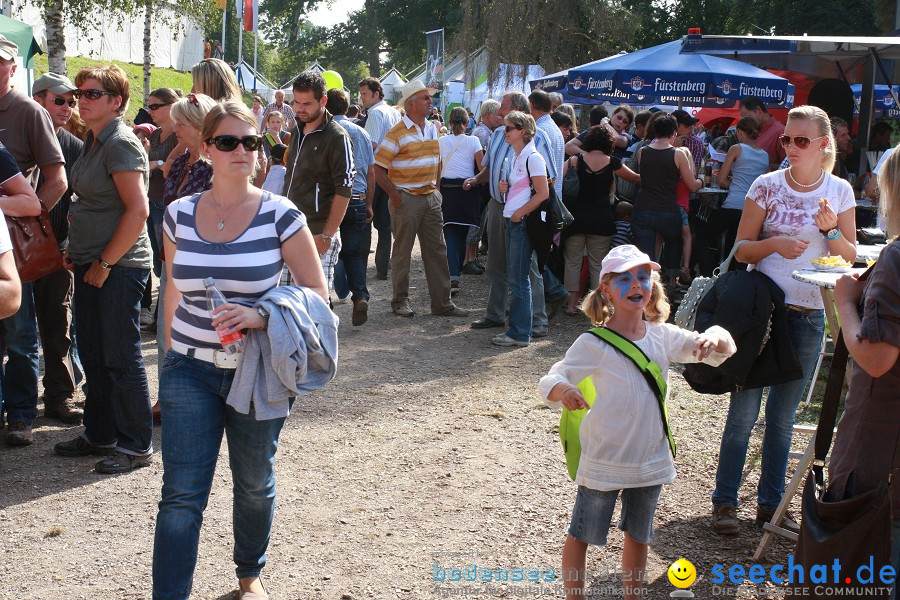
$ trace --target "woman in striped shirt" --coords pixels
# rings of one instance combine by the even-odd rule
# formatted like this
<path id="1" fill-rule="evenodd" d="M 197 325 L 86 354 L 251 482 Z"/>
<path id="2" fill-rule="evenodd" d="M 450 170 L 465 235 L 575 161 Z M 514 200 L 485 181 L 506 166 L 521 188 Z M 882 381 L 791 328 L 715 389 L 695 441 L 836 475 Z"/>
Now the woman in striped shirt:
<path id="1" fill-rule="evenodd" d="M 203 513 L 209 494 L 223 432 L 227 435 L 234 493 L 234 555 L 241 599 L 252 600 L 268 598 L 258 576 L 265 563 L 274 511 L 274 460 L 284 419 L 257 420 L 255 409 L 244 415 L 225 404 L 238 360 L 223 351 L 217 331 L 266 327 L 267 315 L 256 307 L 257 301 L 277 284 L 285 263 L 297 284 L 314 290 L 327 300 L 327 290 L 317 253 L 304 217 L 289 200 L 251 187 L 256 151 L 262 142 L 253 114 L 241 103 L 228 101 L 211 109 L 204 122 L 201 147 L 215 174 L 211 190 L 176 200 L 167 209 L 164 222 L 165 258 L 170 284 L 165 301 L 167 351 L 160 379 L 160 399 L 166 418 L 162 433 L 164 476 L 155 536 L 153 566 L 153 597 L 161 599 L 189 598 Z M 211 276 L 227 301 L 212 314 L 208 312 L 203 281 Z"/>

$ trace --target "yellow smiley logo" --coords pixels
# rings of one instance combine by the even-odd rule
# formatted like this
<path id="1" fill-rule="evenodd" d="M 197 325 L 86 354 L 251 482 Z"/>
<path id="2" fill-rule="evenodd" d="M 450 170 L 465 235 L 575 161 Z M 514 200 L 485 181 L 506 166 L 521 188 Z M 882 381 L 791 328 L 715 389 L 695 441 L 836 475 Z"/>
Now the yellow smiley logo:
<path id="1" fill-rule="evenodd" d="M 684 558 L 680 558 L 671 564 L 668 570 L 668 577 L 671 584 L 677 588 L 686 588 L 692 585 L 696 578 L 697 572 L 695 567 L 691 562 Z"/>

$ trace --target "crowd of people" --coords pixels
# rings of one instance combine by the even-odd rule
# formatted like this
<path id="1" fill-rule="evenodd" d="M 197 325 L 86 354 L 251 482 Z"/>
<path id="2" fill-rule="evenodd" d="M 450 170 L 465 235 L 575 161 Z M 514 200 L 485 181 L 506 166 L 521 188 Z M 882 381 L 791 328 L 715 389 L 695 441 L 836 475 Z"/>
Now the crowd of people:
<path id="1" fill-rule="evenodd" d="M 756 521 L 769 521 L 782 497 L 794 416 L 826 332 L 819 291 L 791 279 L 791 271 L 826 253 L 856 260 L 855 192 L 836 170 L 840 123 L 813 106 L 794 108 L 783 126 L 757 98 L 745 98 L 717 180 L 726 198 L 709 220 L 697 219 L 706 143 L 716 142 L 689 113 L 594 107 L 582 132 L 576 111 L 557 94 L 509 92 L 480 104 L 478 116 L 461 106 L 444 115 L 433 105 L 434 90 L 415 80 L 403 85 L 398 102 L 391 106 L 377 77 L 358 82 L 359 106 L 315 72 L 303 72 L 268 105 L 257 95 L 248 109 L 231 68 L 208 56 L 194 67 L 192 93 L 162 87 L 151 92 L 145 109 L 152 123 L 125 124 L 131 89 L 124 72 L 114 65 L 83 68 L 73 80 L 51 72 L 34 81 L 30 97 L 10 85 L 16 45 L 0 37 L 0 208 L 6 216 L 35 216 L 46 207 L 67 265 L 49 276 L 19 285 L 7 240 L 0 234 L 0 308 L 3 330 L 2 402 L 8 447 L 30 446 L 39 404 L 45 416 L 85 427 L 79 435 L 53 447 L 58 456 L 100 456 L 97 473 L 126 473 L 153 461 L 152 423 L 162 421 L 163 482 L 153 553 L 154 598 L 188 598 L 197 557 L 199 533 L 223 434 L 228 441 L 234 486 L 234 557 L 241 598 L 267 598 L 261 578 L 274 510 L 274 463 L 281 429 L 296 394 L 320 387 L 333 377 L 337 338 L 333 303 L 352 301 L 352 326 L 364 326 L 369 315 L 368 256 L 374 252 L 374 278 L 391 281 L 390 309 L 397 317 L 416 317 L 409 291 L 413 245 L 419 243 L 433 316 L 466 317 L 469 312 L 455 304 L 464 292 L 463 275 L 484 275 L 490 284 L 484 314 L 471 328 L 499 330 L 489 341 L 500 347 L 523 347 L 546 335 L 556 312 L 587 317 L 636 345 L 666 373 L 670 362 L 721 363 L 737 350 L 730 334 L 722 328 L 690 333 L 667 323 L 671 298 L 698 274 L 708 274 L 737 241 L 736 259 L 766 274 L 783 290 L 790 338 L 803 376 L 768 386 Z M 623 491 L 624 570 L 643 571 L 660 489 L 675 478 L 667 421 L 655 418 L 657 400 L 628 359 L 595 336 L 584 334 L 539 385 L 550 406 L 588 407 L 578 384 L 593 377 L 601 398 L 585 419 L 578 494 L 563 558 L 565 572 L 583 576 L 587 545 L 603 545 L 617 497 Z M 870 378 L 896 377 L 897 258 L 895 244 L 867 288 L 847 281 L 837 287 L 838 308 L 856 338 L 851 349 Z M 751 429 L 760 415 L 763 387 L 732 392 L 711 505 L 714 531 L 727 536 L 738 532 L 737 503 Z M 546 264 L 528 231 L 528 219 L 554 196 L 565 199 L 574 221 L 556 237 Z M 141 350 L 141 330 L 157 335 L 159 390 L 150 389 Z M 885 205 L 892 207 L 900 158 L 886 162 L 882 186 Z M 863 297 L 883 308 L 854 317 L 844 315 Z M 563 180 L 575 174 L 578 193 L 564 197 Z M 44 353 L 43 395 L 38 397 L 39 343 Z M 84 384 L 84 408 L 75 401 L 75 389 Z M 159 281 L 154 311 L 151 270 Z M 797 529 L 790 513 L 781 525 Z"/>

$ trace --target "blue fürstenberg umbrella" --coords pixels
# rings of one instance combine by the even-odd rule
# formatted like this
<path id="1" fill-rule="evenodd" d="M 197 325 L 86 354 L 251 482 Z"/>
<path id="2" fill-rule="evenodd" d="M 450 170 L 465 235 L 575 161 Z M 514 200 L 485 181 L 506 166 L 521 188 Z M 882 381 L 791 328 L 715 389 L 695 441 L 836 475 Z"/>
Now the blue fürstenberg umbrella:
<path id="1" fill-rule="evenodd" d="M 615 98 L 625 103 L 646 104 L 649 96 L 655 104 L 698 106 L 723 106 L 747 96 L 755 96 L 771 106 L 784 103 L 787 98 L 789 82 L 785 79 L 745 63 L 703 54 L 680 54 L 681 39 L 672 42 L 576 67 L 568 71 L 568 93 L 574 96 Z"/>

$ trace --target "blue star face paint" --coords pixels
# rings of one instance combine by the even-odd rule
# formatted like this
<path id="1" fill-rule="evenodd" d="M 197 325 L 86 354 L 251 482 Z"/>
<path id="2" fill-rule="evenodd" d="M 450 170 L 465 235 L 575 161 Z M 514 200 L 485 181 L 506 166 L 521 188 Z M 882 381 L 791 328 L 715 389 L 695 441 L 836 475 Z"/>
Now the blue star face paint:
<path id="1" fill-rule="evenodd" d="M 636 279 L 643 293 L 650 293 L 652 285 L 651 273 L 648 267 L 644 266 L 640 266 L 623 273 L 616 274 L 611 281 L 611 286 L 621 301 L 627 301 L 640 302 L 644 299 L 642 294 L 640 298 L 631 293 L 632 287 Z M 636 296 L 632 299 L 628 296 Z"/>

